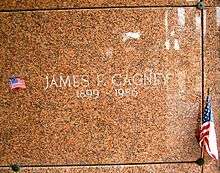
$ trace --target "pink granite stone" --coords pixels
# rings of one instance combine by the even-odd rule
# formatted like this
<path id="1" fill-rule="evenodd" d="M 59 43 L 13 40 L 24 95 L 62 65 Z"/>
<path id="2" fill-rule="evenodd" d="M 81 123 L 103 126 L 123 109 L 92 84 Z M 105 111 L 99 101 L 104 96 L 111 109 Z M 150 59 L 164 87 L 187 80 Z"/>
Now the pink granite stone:
<path id="1" fill-rule="evenodd" d="M 74 10 L 6 13 L 0 13 L 0 55 L 1 66 L 0 115 L 0 165 L 5 165 L 13 163 L 26 164 L 75 164 L 126 163 L 192 161 L 200 157 L 200 149 L 194 136 L 202 106 L 201 101 L 202 89 L 201 80 L 201 41 L 200 10 L 193 8 L 162 8 Z M 26 81 L 27 89 L 18 91 L 11 91 L 7 80 L 14 74 L 20 76 Z M 71 83 L 62 82 L 61 77 L 66 78 L 69 74 L 71 78 Z M 50 87 L 46 89 L 46 80 L 48 76 L 50 83 Z"/>
<path id="2" fill-rule="evenodd" d="M 22 168 L 21 171 L 23 173 L 159 173 L 163 172 L 176 173 L 200 173 L 202 168 L 194 164 L 189 164 L 183 163 L 181 164 L 161 164 L 163 165 L 155 164 L 149 165 L 129 166 L 116 166 L 96 167 L 68 167 L 48 168 Z M 9 169 L 5 168 L 0 169 L 1 173 L 11 173 L 13 172 Z"/>
<path id="3" fill-rule="evenodd" d="M 31 10 L 36 9 L 34 10 L 41 9 L 55 9 L 76 8 L 94 8 L 111 7 L 130 7 L 151 6 L 159 6 L 157 7 L 164 6 L 196 6 L 198 2 L 198 0 L 184 0 L 178 1 L 180 0 L 149 0 L 145 1 L 141 0 L 92 0 L 63 0 L 61 1 L 53 0 L 3 0 L 1 1 L 0 2 L 0 10 Z M 205 0 L 205 5 L 208 6 L 214 6 L 212 7 L 219 5 L 220 0 Z"/>
<path id="4" fill-rule="evenodd" d="M 220 1 L 218 0 L 205 0 L 205 5 L 208 7 L 216 7 L 220 5 Z"/>
<path id="5" fill-rule="evenodd" d="M 212 99 L 212 105 L 215 118 L 216 129 L 218 140 L 219 156 L 220 154 L 220 60 L 219 56 L 220 41 L 220 7 L 215 7 L 217 8 L 207 8 L 205 11 L 205 24 L 206 28 L 205 37 L 205 89 L 207 92 L 208 88 L 210 88 Z M 205 157 L 206 163 L 204 167 L 204 173 L 216 173 L 220 172 L 220 162 L 212 161 L 206 153 Z"/>
<path id="6" fill-rule="evenodd" d="M 182 1 L 176 0 L 156 0 L 158 1 L 153 0 L 149 0 L 145 1 L 141 0 L 76 0 L 65 0 L 61 1 L 51 0 L 4 0 L 0 2 L 0 10 L 4 10 L 25 9 L 48 9 L 61 8 L 59 9 L 66 8 L 84 8 L 105 7 L 128 7 L 153 6 L 178 6 L 187 5 L 192 6 L 197 4 L 198 0 L 180 0 Z M 211 0 L 207 5 L 209 4 L 213 5 L 215 0 Z"/>

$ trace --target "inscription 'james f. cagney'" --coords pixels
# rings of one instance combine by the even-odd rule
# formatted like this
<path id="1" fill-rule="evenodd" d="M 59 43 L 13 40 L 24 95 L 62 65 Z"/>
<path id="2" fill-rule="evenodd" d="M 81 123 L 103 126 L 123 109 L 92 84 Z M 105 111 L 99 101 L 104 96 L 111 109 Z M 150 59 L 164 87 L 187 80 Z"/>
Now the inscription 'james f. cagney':
<path id="1" fill-rule="evenodd" d="M 128 73 L 118 73 L 111 76 L 104 74 L 98 74 L 95 76 L 90 76 L 85 74 L 81 75 L 58 75 L 46 76 L 46 85 L 45 90 L 57 88 L 76 88 L 76 98 L 99 98 L 101 93 L 100 88 L 104 87 L 108 84 L 112 85 L 113 90 L 115 91 L 115 95 L 120 97 L 131 96 L 137 97 L 138 93 L 138 88 L 142 87 L 162 85 L 164 86 L 168 85 L 173 75 L 168 72 L 156 72 L 152 69 L 148 69 L 143 72 L 138 72 L 130 76 Z"/>

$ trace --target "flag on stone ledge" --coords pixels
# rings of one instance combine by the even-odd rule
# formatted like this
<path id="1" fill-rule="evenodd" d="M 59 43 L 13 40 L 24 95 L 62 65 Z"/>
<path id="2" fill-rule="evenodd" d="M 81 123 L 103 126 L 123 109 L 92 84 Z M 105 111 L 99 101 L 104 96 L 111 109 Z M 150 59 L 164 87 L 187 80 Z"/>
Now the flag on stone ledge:
<path id="1" fill-rule="evenodd" d="M 202 124 L 200 129 L 199 140 L 200 147 L 204 147 L 204 148 L 211 157 L 217 160 L 218 160 L 218 154 L 217 141 L 215 129 L 214 118 L 211 105 L 211 97 L 209 96 L 207 96 L 206 104 L 204 112 L 202 119 Z"/>
<path id="2" fill-rule="evenodd" d="M 20 89 L 18 88 L 25 89 L 26 88 L 25 81 L 22 79 L 18 77 L 13 77 L 11 78 L 10 79 L 10 88 L 13 89 Z"/>

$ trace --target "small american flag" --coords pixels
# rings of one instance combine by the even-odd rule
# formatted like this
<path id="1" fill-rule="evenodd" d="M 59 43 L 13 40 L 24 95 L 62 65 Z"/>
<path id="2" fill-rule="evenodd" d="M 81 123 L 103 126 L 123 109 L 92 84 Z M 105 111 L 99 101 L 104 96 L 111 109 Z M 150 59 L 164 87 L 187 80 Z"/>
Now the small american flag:
<path id="1" fill-rule="evenodd" d="M 202 119 L 202 124 L 200 130 L 200 132 L 199 143 L 202 148 L 204 146 L 205 149 L 210 156 L 215 159 L 218 160 L 218 155 L 217 140 L 216 135 L 214 122 L 214 118 L 211 106 L 211 97 L 209 96 L 207 96 L 206 104 L 204 112 Z"/>
<path id="2" fill-rule="evenodd" d="M 25 89 L 26 88 L 25 81 L 21 79 L 18 77 L 13 77 L 11 78 L 10 79 L 10 88 L 12 89 L 16 89 L 20 88 Z"/>

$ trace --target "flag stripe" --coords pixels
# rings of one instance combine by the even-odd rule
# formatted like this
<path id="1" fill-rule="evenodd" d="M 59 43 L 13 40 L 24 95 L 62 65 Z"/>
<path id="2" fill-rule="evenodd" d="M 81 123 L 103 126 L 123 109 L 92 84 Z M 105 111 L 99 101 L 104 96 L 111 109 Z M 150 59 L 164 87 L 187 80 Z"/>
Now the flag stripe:
<path id="1" fill-rule="evenodd" d="M 218 160 L 218 150 L 217 146 L 215 130 L 214 125 L 214 118 L 211 107 L 211 100 L 209 96 L 208 95 L 206 102 L 206 104 L 203 116 L 202 117 L 202 124 L 200 130 L 199 139 L 199 143 L 201 147 L 204 147 L 208 154 L 213 158 L 217 160 Z"/>
<path id="2" fill-rule="evenodd" d="M 202 132 L 204 129 L 208 129 L 210 127 L 210 123 L 205 124 L 207 125 L 202 125 L 201 130 Z"/>

